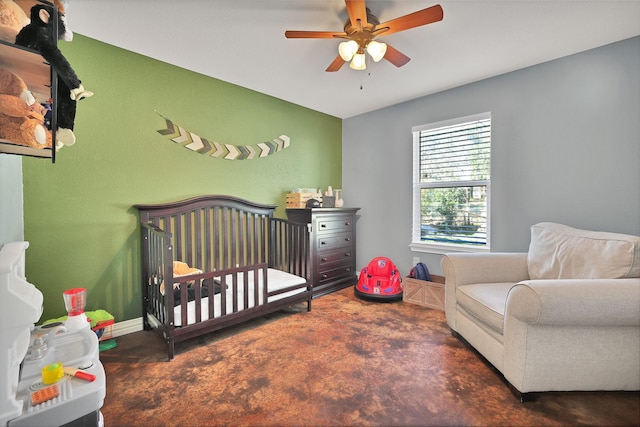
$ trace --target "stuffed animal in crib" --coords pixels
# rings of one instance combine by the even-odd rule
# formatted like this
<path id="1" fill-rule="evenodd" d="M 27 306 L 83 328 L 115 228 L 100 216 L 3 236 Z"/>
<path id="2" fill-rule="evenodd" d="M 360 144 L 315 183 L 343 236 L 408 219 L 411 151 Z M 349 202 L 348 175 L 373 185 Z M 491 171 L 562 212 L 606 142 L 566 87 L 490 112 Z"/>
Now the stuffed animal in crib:
<path id="1" fill-rule="evenodd" d="M 51 132 L 45 126 L 44 114 L 45 108 L 37 101 L 20 76 L 4 68 L 0 68 L 0 139 L 4 139 L 16 144 L 36 148 L 49 148 L 52 144 Z"/>
<path id="2" fill-rule="evenodd" d="M 57 109 L 57 130 L 56 134 L 57 148 L 75 143 L 76 138 L 73 132 L 76 113 L 76 102 L 84 98 L 92 96 L 92 92 L 85 90 L 78 77 L 68 61 L 57 47 L 57 40 L 71 41 L 72 33 L 66 26 L 66 21 L 64 13 L 64 6 L 60 0 L 54 0 L 58 10 L 58 33 L 55 40 L 53 32 L 53 23 L 54 11 L 52 6 L 48 4 L 37 4 L 31 8 L 30 23 L 21 30 L 16 37 L 15 43 L 38 51 L 50 64 L 58 76 Z"/>
<path id="3" fill-rule="evenodd" d="M 173 261 L 173 277 L 181 277 L 190 275 L 195 274 L 202 274 L 203 272 L 202 270 L 192 267 L 185 263 L 180 261 Z M 163 280 L 160 286 L 160 291 L 163 296 L 165 292 L 165 285 Z M 176 289 L 179 287 L 179 283 L 174 283 L 173 287 Z M 188 285 L 191 286 L 193 283 L 193 281 L 187 281 Z"/>
<path id="4" fill-rule="evenodd" d="M 14 43 L 16 37 L 20 30 L 30 22 L 29 18 L 21 7 L 12 0 L 0 0 L 0 40 L 2 40 L 10 43 Z"/>

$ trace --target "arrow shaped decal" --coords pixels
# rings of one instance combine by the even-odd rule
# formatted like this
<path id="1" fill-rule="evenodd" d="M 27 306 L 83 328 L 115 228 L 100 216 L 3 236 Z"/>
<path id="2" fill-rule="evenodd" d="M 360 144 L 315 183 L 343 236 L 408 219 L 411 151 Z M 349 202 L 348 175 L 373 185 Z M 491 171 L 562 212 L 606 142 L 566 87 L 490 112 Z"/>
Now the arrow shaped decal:
<path id="1" fill-rule="evenodd" d="M 178 127 L 178 131 L 179 129 L 180 136 L 176 137 L 177 138 L 172 138 L 173 141 L 177 143 L 182 143 L 190 141 L 191 139 L 189 136 L 189 132 L 185 130 L 185 129 L 179 126 Z"/>
<path id="2" fill-rule="evenodd" d="M 258 146 L 261 150 L 260 157 L 265 157 L 271 154 L 270 151 L 270 147 L 265 143 L 259 143 Z"/>
<path id="3" fill-rule="evenodd" d="M 290 143 L 290 138 L 286 135 L 281 135 L 278 137 L 284 141 L 284 145 L 283 148 L 285 148 L 289 147 Z"/>
<path id="4" fill-rule="evenodd" d="M 240 152 L 237 148 L 237 146 L 226 144 L 224 144 L 229 153 L 228 155 L 224 157 L 225 159 L 232 160 L 237 159 L 240 154 Z"/>
<path id="5" fill-rule="evenodd" d="M 281 138 L 277 138 L 272 141 L 276 144 L 276 151 L 280 151 L 283 149 L 284 145 L 284 140 L 280 139 Z"/>
<path id="6" fill-rule="evenodd" d="M 227 151 L 221 144 L 214 141 L 212 141 L 213 145 L 214 145 L 215 149 L 214 153 L 211 154 L 212 157 L 216 157 L 217 158 L 226 155 Z"/>
<path id="7" fill-rule="evenodd" d="M 177 135 L 178 133 L 175 128 L 173 124 L 169 119 L 165 119 L 166 123 L 166 129 L 162 129 L 158 130 L 158 134 L 159 133 L 166 136 L 172 137 Z"/>
<path id="8" fill-rule="evenodd" d="M 204 147 L 198 150 L 197 151 L 201 154 L 207 154 L 212 148 L 212 146 L 210 142 L 204 138 L 200 138 L 201 141 Z"/>
<path id="9" fill-rule="evenodd" d="M 266 157 L 282 150 L 290 146 L 290 138 L 286 135 L 282 135 L 270 141 L 255 144 L 237 145 L 219 143 L 213 140 L 204 138 L 174 123 L 169 119 L 156 112 L 159 115 L 165 120 L 165 128 L 156 131 L 160 134 L 168 138 L 172 141 L 198 153 L 208 155 L 215 158 L 223 158 L 229 160 L 246 160 Z"/>
<path id="10" fill-rule="evenodd" d="M 185 146 L 188 148 L 194 151 L 198 151 L 204 147 L 202 140 L 199 136 L 189 132 L 189 134 L 193 142 Z"/>
<path id="11" fill-rule="evenodd" d="M 249 153 L 246 159 L 253 159 L 257 153 L 257 150 L 253 147 L 248 145 L 246 148 L 249 152 Z"/>

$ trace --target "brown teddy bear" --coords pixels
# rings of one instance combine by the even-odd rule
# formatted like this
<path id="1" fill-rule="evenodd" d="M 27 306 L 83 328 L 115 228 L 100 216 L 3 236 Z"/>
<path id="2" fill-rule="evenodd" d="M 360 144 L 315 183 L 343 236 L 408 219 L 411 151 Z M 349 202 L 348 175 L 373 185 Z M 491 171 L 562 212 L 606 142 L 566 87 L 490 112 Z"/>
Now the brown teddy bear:
<path id="1" fill-rule="evenodd" d="M 12 0 L 0 0 L 0 40 L 2 40 L 13 44 L 17 35 L 21 29 L 30 23 L 30 19 L 22 8 Z"/>
<path id="2" fill-rule="evenodd" d="M 52 139 L 51 132 L 44 126 L 44 116 L 45 110 L 43 106 L 39 104 L 20 77 L 6 69 L 0 67 L 0 138 L 15 144 L 38 148 L 52 148 Z"/>

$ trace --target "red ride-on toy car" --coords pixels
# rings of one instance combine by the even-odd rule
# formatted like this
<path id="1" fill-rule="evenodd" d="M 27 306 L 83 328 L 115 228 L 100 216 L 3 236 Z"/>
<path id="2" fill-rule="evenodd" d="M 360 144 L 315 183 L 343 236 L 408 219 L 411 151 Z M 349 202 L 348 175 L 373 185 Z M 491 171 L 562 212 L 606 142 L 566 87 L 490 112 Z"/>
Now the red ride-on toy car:
<path id="1" fill-rule="evenodd" d="M 401 300 L 403 295 L 403 289 L 401 276 L 397 268 L 389 258 L 383 257 L 376 257 L 365 267 L 361 270 L 358 283 L 354 290 L 356 297 L 367 300 L 385 302 L 389 302 Z"/>

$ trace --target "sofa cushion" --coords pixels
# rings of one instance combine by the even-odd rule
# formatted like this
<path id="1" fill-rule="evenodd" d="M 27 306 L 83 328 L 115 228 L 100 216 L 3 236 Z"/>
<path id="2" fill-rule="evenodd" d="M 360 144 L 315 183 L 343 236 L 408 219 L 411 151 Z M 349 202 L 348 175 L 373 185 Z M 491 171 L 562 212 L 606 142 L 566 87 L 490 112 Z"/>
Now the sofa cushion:
<path id="1" fill-rule="evenodd" d="M 615 233 L 590 231 L 578 229 L 555 223 L 544 222 L 531 226 L 531 240 L 527 259 L 530 279 L 610 279 L 640 277 L 640 237 Z"/>
<path id="2" fill-rule="evenodd" d="M 498 332 L 502 335 L 504 327 L 504 318 L 507 295 L 509 291 L 514 285 L 514 283 L 481 283 L 459 286 L 456 289 L 456 298 L 457 304 L 467 312 L 477 318 L 481 322 Z"/>

